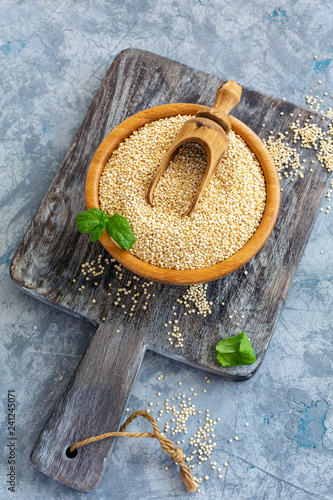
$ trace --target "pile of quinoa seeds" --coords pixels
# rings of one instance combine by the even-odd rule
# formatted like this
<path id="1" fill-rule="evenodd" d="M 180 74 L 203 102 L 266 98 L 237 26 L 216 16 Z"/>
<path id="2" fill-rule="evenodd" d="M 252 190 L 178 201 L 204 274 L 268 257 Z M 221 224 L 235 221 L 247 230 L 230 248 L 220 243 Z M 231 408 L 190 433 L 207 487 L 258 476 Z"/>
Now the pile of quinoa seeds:
<path id="1" fill-rule="evenodd" d="M 279 179 L 284 181 L 293 182 L 299 179 L 303 179 L 306 174 L 313 172 L 315 161 L 330 174 L 333 172 L 333 123 L 329 122 L 326 130 L 317 124 L 312 122 L 313 116 L 310 114 L 306 120 L 301 121 L 301 114 L 290 113 L 291 122 L 287 130 L 275 134 L 270 130 L 268 138 L 264 141 L 275 163 L 279 175 Z M 324 126 L 328 118 L 333 119 L 333 111 L 332 104 L 328 104 L 329 99 L 332 103 L 333 97 L 327 91 L 321 92 L 322 81 L 318 79 L 318 89 L 314 92 L 311 88 L 305 96 L 305 102 L 310 110 L 318 112 L 322 114 L 321 120 Z M 331 208 L 330 203 L 333 190 L 333 179 L 331 178 L 330 185 L 326 193 L 327 205 L 320 208 L 321 212 L 329 213 Z M 302 159 L 298 151 L 306 150 L 311 149 L 316 152 L 316 160 L 308 161 L 306 157 Z M 284 111 L 279 113 L 284 116 Z M 262 127 L 267 126 L 263 122 Z M 296 145 L 300 147 L 297 151 Z M 295 88 L 294 93 L 298 92 Z M 314 59 L 318 58 L 314 55 Z"/>
<path id="2" fill-rule="evenodd" d="M 227 456 L 236 452 L 238 445 L 247 440 L 246 431 L 250 424 L 240 418 L 236 426 L 239 434 L 225 437 L 225 446 L 218 445 L 216 437 L 224 432 L 220 427 L 222 423 L 220 417 L 214 417 L 209 408 L 202 406 L 202 400 L 207 398 L 209 402 L 207 389 L 202 386 L 209 387 L 210 379 L 206 376 L 191 387 L 184 382 L 178 381 L 177 385 L 170 390 L 170 381 L 165 379 L 164 374 L 160 373 L 157 377 L 156 386 L 158 390 L 155 397 L 148 401 L 145 411 L 153 416 L 157 422 L 162 434 L 184 450 L 184 462 L 191 470 L 194 479 L 199 485 L 195 493 L 204 494 L 206 488 L 209 488 L 209 481 L 216 479 L 225 479 L 225 472 L 228 465 Z M 170 458 L 166 457 L 165 471 L 174 471 L 174 464 L 170 463 Z M 136 409 L 131 407 L 125 410 L 131 414 Z"/>
<path id="3" fill-rule="evenodd" d="M 121 143 L 111 157 L 102 174 L 99 187 L 100 208 L 110 216 L 117 212 L 127 218 L 136 237 L 136 241 L 130 252 L 143 261 L 163 268 L 180 270 L 201 268 L 213 265 L 231 256 L 245 245 L 257 229 L 265 209 L 266 197 L 265 179 L 259 162 L 241 137 L 231 131 L 228 136 L 228 148 L 200 202 L 190 216 L 181 217 L 190 206 L 201 183 L 207 164 L 206 152 L 199 144 L 187 143 L 182 146 L 160 180 L 155 191 L 153 208 L 146 202 L 146 194 L 153 175 L 181 127 L 191 116 L 178 115 L 174 117 L 161 119 L 148 124 L 136 131 Z"/>

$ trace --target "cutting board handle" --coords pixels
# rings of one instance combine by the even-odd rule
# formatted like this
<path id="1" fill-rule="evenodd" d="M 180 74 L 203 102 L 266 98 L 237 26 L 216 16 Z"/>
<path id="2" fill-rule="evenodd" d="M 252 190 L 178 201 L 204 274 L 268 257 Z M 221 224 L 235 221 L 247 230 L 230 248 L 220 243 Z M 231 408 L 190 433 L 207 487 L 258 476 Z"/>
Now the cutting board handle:
<path id="1" fill-rule="evenodd" d="M 80 448 L 74 458 L 68 458 L 66 451 L 73 444 L 86 438 L 119 429 L 127 402 L 145 351 L 142 333 L 134 328 L 127 332 L 123 325 L 117 329 L 110 323 L 105 322 L 96 332 L 83 358 L 78 366 L 59 403 L 44 427 L 31 454 L 31 461 L 39 470 L 65 484 L 82 491 L 90 491 L 97 485 L 102 473 L 115 438 L 106 439 Z"/>

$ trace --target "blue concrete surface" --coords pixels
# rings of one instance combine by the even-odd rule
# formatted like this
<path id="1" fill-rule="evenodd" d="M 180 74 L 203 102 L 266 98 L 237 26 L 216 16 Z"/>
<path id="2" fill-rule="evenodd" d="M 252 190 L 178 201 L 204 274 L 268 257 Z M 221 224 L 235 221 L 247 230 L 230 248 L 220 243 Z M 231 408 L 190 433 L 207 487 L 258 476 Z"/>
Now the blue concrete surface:
<path id="1" fill-rule="evenodd" d="M 329 0 L 259 1 L 191 0 L 114 0 L 91 0 L 54 2 L 49 0 L 0 0 L 1 158 L 1 240 L 0 244 L 1 320 L 0 378 L 2 387 L 1 424 L 1 499 L 33 500 L 46 499 L 151 499 L 188 498 L 176 467 L 152 440 L 118 440 L 97 490 L 88 494 L 73 490 L 41 474 L 29 463 L 29 454 L 43 423 L 56 403 L 94 333 L 94 328 L 87 322 L 74 319 L 24 295 L 9 279 L 9 266 L 16 248 L 58 168 L 111 62 L 121 50 L 130 47 L 149 50 L 226 79 L 233 79 L 248 87 L 304 105 L 306 92 L 311 89 L 323 99 L 322 110 L 332 106 L 333 3 Z M 129 410 L 145 409 L 160 390 L 163 398 L 170 398 L 179 389 L 178 382 L 182 381 L 182 392 L 195 387 L 197 409 L 210 409 L 212 417 L 221 419 L 216 426 L 216 448 L 212 457 L 221 467 L 222 478 L 207 464 L 196 469 L 196 475 L 211 477 L 200 488 L 207 499 L 250 500 L 333 499 L 333 417 L 332 404 L 333 214 L 319 214 L 264 362 L 258 373 L 247 382 L 235 383 L 211 376 L 209 385 L 203 373 L 151 353 L 146 355 L 129 404 Z M 7 392 L 15 388 L 17 401 L 16 430 L 16 493 L 9 492 L 7 483 L 8 457 Z M 200 424 L 192 419 L 184 445 L 185 452 L 189 450 L 188 439 Z M 145 423 L 132 423 L 132 429 L 145 429 Z M 239 441 L 227 442 L 237 434 Z M 156 380 L 161 372 L 165 378 Z"/>

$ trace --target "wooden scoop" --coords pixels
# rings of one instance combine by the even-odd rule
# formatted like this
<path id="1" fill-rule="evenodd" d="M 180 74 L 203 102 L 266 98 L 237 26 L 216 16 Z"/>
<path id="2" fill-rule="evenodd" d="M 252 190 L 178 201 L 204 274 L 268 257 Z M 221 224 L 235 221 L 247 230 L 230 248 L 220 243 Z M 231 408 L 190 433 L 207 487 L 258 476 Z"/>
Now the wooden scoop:
<path id="1" fill-rule="evenodd" d="M 240 85 L 233 81 L 228 81 L 222 87 L 217 90 L 215 101 L 213 107 L 205 107 L 198 111 L 195 117 L 186 122 L 171 145 L 153 177 L 147 192 L 147 202 L 152 205 L 156 186 L 160 178 L 163 174 L 169 163 L 174 157 L 179 147 L 186 142 L 195 142 L 201 144 L 204 148 L 207 154 L 207 165 L 202 182 L 192 204 L 188 210 L 184 215 L 189 216 L 194 209 L 201 198 L 204 191 L 211 180 L 220 161 L 227 148 L 227 135 L 231 129 L 231 123 L 227 115 L 240 101 L 242 89 Z"/>

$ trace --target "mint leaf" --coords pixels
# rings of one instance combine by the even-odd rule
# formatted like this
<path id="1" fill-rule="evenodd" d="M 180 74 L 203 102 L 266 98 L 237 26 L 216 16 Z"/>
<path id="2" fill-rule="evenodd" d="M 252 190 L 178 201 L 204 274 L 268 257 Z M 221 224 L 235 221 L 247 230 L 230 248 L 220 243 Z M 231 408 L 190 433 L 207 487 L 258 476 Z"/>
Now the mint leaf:
<path id="1" fill-rule="evenodd" d="M 135 241 L 135 237 L 130 227 L 128 220 L 124 217 L 118 214 L 114 214 L 113 216 L 109 218 L 106 224 L 106 228 L 108 233 L 120 246 L 126 250 L 129 250 L 133 245 Z"/>
<path id="2" fill-rule="evenodd" d="M 91 233 L 91 241 L 93 242 L 99 240 L 106 227 L 108 233 L 120 246 L 126 250 L 129 250 L 133 245 L 135 241 L 134 235 L 126 218 L 118 214 L 114 214 L 112 217 L 108 218 L 106 212 L 94 207 L 78 214 L 75 219 L 80 233 Z"/>
<path id="3" fill-rule="evenodd" d="M 99 239 L 105 229 L 108 218 L 107 214 L 97 208 L 91 208 L 87 210 L 78 214 L 75 219 L 77 224 L 78 229 L 80 233 L 92 233 L 91 242 L 95 241 Z"/>
<path id="4" fill-rule="evenodd" d="M 91 231 L 91 242 L 93 242 L 99 240 L 105 228 L 105 226 L 102 226 L 100 225 Z"/>
<path id="5" fill-rule="evenodd" d="M 251 364 L 256 361 L 253 349 L 246 333 L 244 331 L 238 335 L 221 340 L 216 346 L 216 350 L 218 351 L 217 358 L 222 366 L 231 366 L 244 365 Z"/>
<path id="6" fill-rule="evenodd" d="M 87 210 L 78 214 L 75 218 L 79 232 L 84 233 L 88 233 L 92 231 L 96 227 L 99 225 L 105 225 L 108 218 L 107 214 L 103 211 L 101 211 L 97 208 L 91 208 Z"/>

